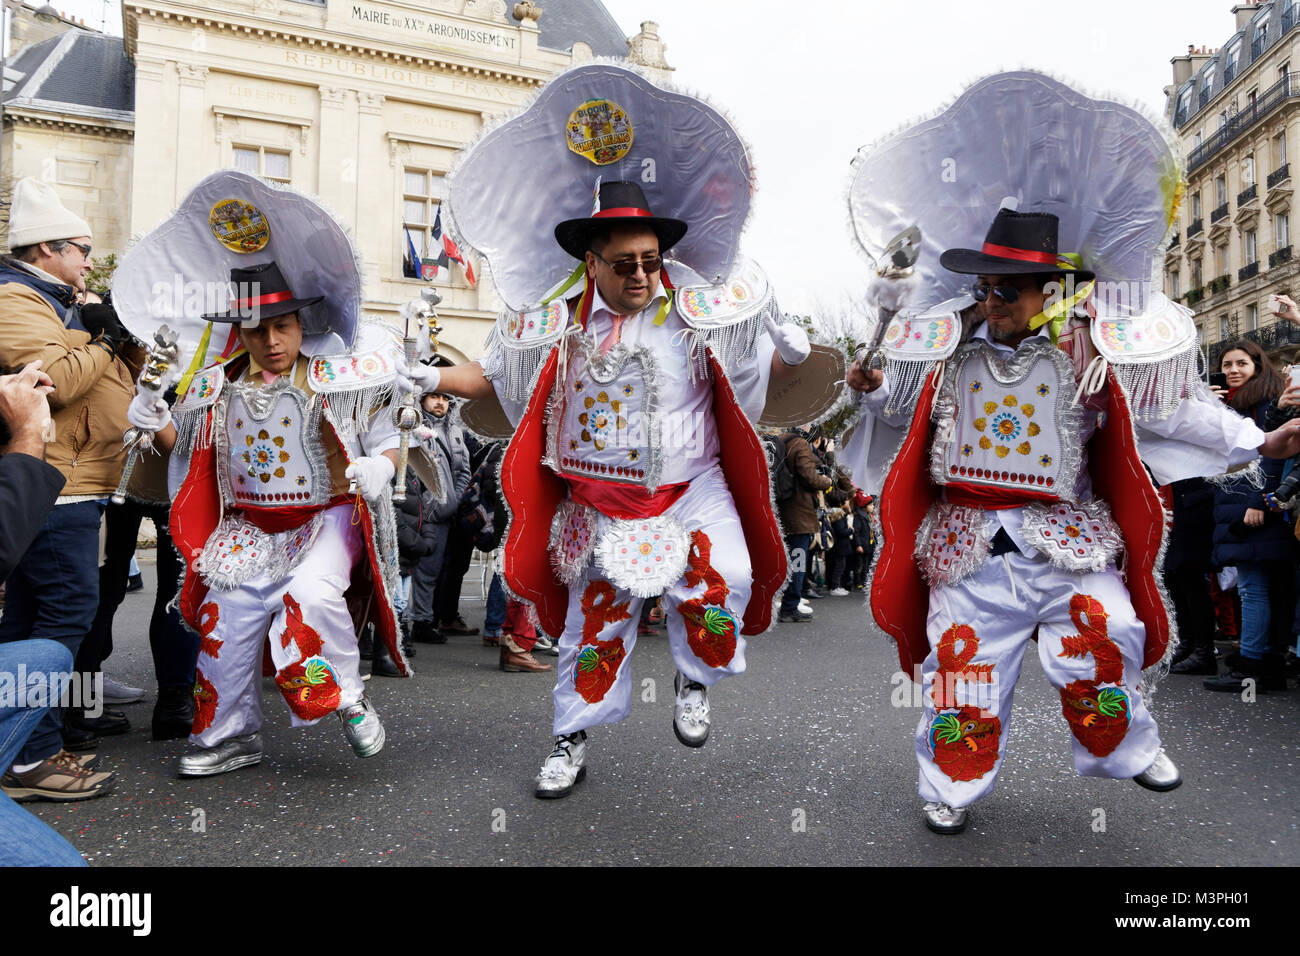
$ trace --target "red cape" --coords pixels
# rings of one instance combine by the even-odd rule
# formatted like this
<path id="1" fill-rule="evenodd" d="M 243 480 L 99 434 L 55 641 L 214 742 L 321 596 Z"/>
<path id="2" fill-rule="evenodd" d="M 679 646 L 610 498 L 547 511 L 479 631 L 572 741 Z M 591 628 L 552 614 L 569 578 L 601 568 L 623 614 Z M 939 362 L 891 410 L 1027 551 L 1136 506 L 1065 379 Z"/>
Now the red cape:
<path id="1" fill-rule="evenodd" d="M 913 557 L 916 535 L 926 513 L 941 491 L 930 479 L 930 418 L 937 387 L 933 373 L 921 393 L 913 419 L 880 495 L 881 552 L 873 574 L 870 602 L 877 624 L 896 641 L 901 669 L 911 677 L 931 651 L 925 631 L 930 591 Z M 1095 497 L 1106 501 L 1124 538 L 1127 585 L 1135 612 L 1147 631 L 1143 667 L 1150 667 L 1162 659 L 1171 633 L 1168 613 L 1155 579 L 1165 528 L 1165 514 L 1155 487 L 1140 460 L 1128 402 L 1112 371 L 1108 371 L 1109 406 L 1103 425 L 1096 430 L 1088 445 L 1088 463 Z"/>
<path id="2" fill-rule="evenodd" d="M 511 592 L 535 605 L 543 630 L 555 637 L 563 632 L 569 597 L 568 589 L 557 580 L 549 559 L 550 528 L 558 506 L 569 496 L 566 481 L 542 463 L 546 448 L 546 408 L 557 376 L 558 354 L 554 349 L 537 377 L 528 407 L 502 460 L 502 489 L 512 516 L 505 547 L 504 573 Z M 719 363 L 710 355 L 714 383 L 713 406 L 722 452 L 720 463 L 739 516 L 753 572 L 753 587 L 740 630 L 745 636 L 761 633 L 770 627 L 775 597 L 784 586 L 788 567 L 785 546 L 772 505 L 766 455 L 757 434 L 740 407 Z"/>
<path id="3" fill-rule="evenodd" d="M 194 451 L 188 472 L 170 509 L 170 528 L 173 541 L 186 566 L 186 574 L 178 600 L 179 610 L 187 625 L 195 631 L 200 629 L 200 611 L 209 590 L 193 566 L 221 518 L 221 500 L 216 471 L 216 442 Z M 354 564 L 350 585 L 345 595 L 358 635 L 367 623 L 374 623 L 378 637 L 384 640 L 402 676 L 409 676 L 407 664 L 401 651 L 397 623 L 384 584 L 380 561 L 374 546 L 373 519 L 368 506 L 358 495 L 358 508 L 366 549 L 366 560 Z M 214 411 L 209 409 L 207 427 L 211 427 Z M 331 425 L 330 434 L 337 440 Z"/>

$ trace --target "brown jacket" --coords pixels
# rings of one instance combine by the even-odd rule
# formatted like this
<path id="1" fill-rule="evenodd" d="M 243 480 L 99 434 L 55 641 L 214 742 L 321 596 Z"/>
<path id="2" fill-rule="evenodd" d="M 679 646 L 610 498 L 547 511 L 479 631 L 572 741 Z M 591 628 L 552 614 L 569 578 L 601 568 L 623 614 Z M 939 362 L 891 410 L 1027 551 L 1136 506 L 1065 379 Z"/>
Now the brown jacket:
<path id="1" fill-rule="evenodd" d="M 831 479 L 817 472 L 819 460 L 807 440 L 793 433 L 787 433 L 784 437 L 787 447 L 786 459 L 794 475 L 795 490 L 793 495 L 779 505 L 781 523 L 785 535 L 814 534 L 818 529 L 816 492 L 830 489 L 833 483 Z"/>
<path id="2" fill-rule="evenodd" d="M 61 495 L 109 495 L 116 489 L 125 459 L 121 438 L 129 426 L 125 413 L 134 393 L 133 374 L 126 364 L 91 342 L 88 332 L 66 328 L 51 305 L 35 290 L 16 282 L 0 283 L 0 365 L 15 369 L 40 358 L 56 389 L 48 396 L 57 435 L 46 447 L 46 461 L 67 478 Z"/>

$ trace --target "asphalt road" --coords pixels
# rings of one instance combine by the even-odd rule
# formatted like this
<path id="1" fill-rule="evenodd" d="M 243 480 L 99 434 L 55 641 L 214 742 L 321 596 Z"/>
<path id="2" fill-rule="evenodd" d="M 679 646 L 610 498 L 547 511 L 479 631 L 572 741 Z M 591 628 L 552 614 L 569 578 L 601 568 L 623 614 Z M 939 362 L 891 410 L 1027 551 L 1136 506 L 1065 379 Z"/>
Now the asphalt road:
<path id="1" fill-rule="evenodd" d="M 109 673 L 151 690 L 145 702 L 124 707 L 135 725 L 129 734 L 101 741 L 102 764 L 119 775 L 115 792 L 100 799 L 71 804 L 27 803 L 98 866 L 173 865 L 665 864 L 1270 865 L 1300 863 L 1300 693 L 1261 695 L 1255 703 L 1201 690 L 1198 679 L 1170 677 L 1161 686 L 1152 707 L 1186 783 L 1172 794 L 1152 794 L 1129 782 L 1076 778 L 1070 766 L 1070 735 L 1033 654 L 1027 655 L 1013 714 L 1009 750 L 995 792 L 976 807 L 965 835 L 944 838 L 927 832 L 920 819 L 912 741 L 918 710 L 890 704 L 897 661 L 891 644 L 866 630 L 861 596 L 818 600 L 814 623 L 784 625 L 749 642 L 748 672 L 712 689 L 713 735 L 700 751 L 682 747 L 671 732 L 673 666 L 663 635 L 640 639 L 630 662 L 636 679 L 654 681 L 654 703 L 636 694 L 629 719 L 591 733 L 587 778 L 567 800 L 539 801 L 532 796 L 533 777 L 549 749 L 552 675 L 504 674 L 477 636 L 419 648 L 413 680 L 373 678 L 369 693 L 385 721 L 388 742 L 380 755 L 362 762 L 353 756 L 336 721 L 294 731 L 274 685 L 264 681 L 265 758 L 259 766 L 211 779 L 181 780 L 173 772 L 185 741 L 150 742 L 147 731 L 154 695 L 145 627 L 152 603 L 153 565 L 145 564 L 146 591 L 129 595 L 118 615 Z M 476 584 L 468 581 L 462 609 L 471 624 L 482 623 Z"/>

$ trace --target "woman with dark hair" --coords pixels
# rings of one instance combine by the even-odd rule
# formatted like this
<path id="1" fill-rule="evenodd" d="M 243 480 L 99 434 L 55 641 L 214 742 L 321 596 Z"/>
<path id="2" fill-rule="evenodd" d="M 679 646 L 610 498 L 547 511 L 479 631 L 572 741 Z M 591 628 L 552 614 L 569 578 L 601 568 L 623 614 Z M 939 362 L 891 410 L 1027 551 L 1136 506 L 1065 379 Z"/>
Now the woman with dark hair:
<path id="1" fill-rule="evenodd" d="M 1204 681 L 1205 688 L 1239 693 L 1246 678 L 1254 678 L 1258 692 L 1286 689 L 1282 666 L 1284 650 L 1289 641 L 1296 600 L 1294 576 L 1296 543 L 1286 520 L 1266 503 L 1264 496 L 1278 488 L 1284 460 L 1261 459 L 1265 487 L 1253 487 L 1249 479 L 1240 478 L 1215 488 L 1213 561 L 1217 567 L 1237 567 L 1238 587 L 1242 602 L 1242 629 L 1240 654 L 1227 658 L 1227 673 Z M 1222 355 L 1220 367 L 1229 387 L 1219 394 L 1232 408 L 1262 424 L 1288 383 L 1256 343 L 1242 340 L 1231 345 Z"/>

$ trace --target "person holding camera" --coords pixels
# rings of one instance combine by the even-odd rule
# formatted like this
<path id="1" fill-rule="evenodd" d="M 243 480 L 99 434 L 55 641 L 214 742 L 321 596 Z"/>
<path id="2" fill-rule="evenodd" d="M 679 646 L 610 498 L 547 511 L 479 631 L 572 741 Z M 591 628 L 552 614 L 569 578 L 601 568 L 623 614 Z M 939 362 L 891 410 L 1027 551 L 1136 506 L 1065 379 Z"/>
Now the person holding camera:
<path id="1" fill-rule="evenodd" d="M 0 366 L 20 367 L 39 360 L 53 390 L 48 395 L 55 435 L 45 446 L 45 459 L 63 475 L 67 483 L 36 537 L 8 579 L 6 602 L 0 624 L 0 644 L 37 637 L 55 640 L 75 653 L 94 619 L 98 604 L 99 526 L 105 502 L 116 488 L 125 460 L 122 438 L 129 425 L 125 415 L 134 393 L 134 372 L 123 359 L 133 339 L 109 309 L 83 313 L 74 302 L 92 268 L 91 227 L 64 207 L 52 187 L 33 178 L 16 182 L 10 212 L 8 240 L 12 255 L 0 262 Z M 85 792 L 86 781 L 65 773 L 62 708 L 55 707 L 42 719 L 17 757 L 7 787 L 14 782 L 32 795 L 52 800 L 79 799 L 105 792 L 112 775 L 104 773 L 98 790 Z"/>
<path id="2" fill-rule="evenodd" d="M 1254 679 L 1259 692 L 1286 690 L 1282 656 L 1290 639 L 1296 601 L 1295 579 L 1296 543 L 1289 522 L 1266 498 L 1278 489 L 1286 461 L 1264 457 L 1259 464 L 1265 480 L 1262 488 L 1248 477 L 1240 477 L 1214 488 L 1214 540 L 1213 563 L 1218 567 L 1236 566 L 1242 606 L 1241 653 L 1228 657 L 1226 673 L 1202 682 L 1208 690 L 1240 693 L 1245 679 Z M 1227 387 L 1214 386 L 1214 391 L 1231 407 L 1265 429 L 1270 408 L 1275 414 L 1287 382 L 1256 343 L 1244 340 L 1232 344 L 1221 356 L 1220 365 Z"/>

